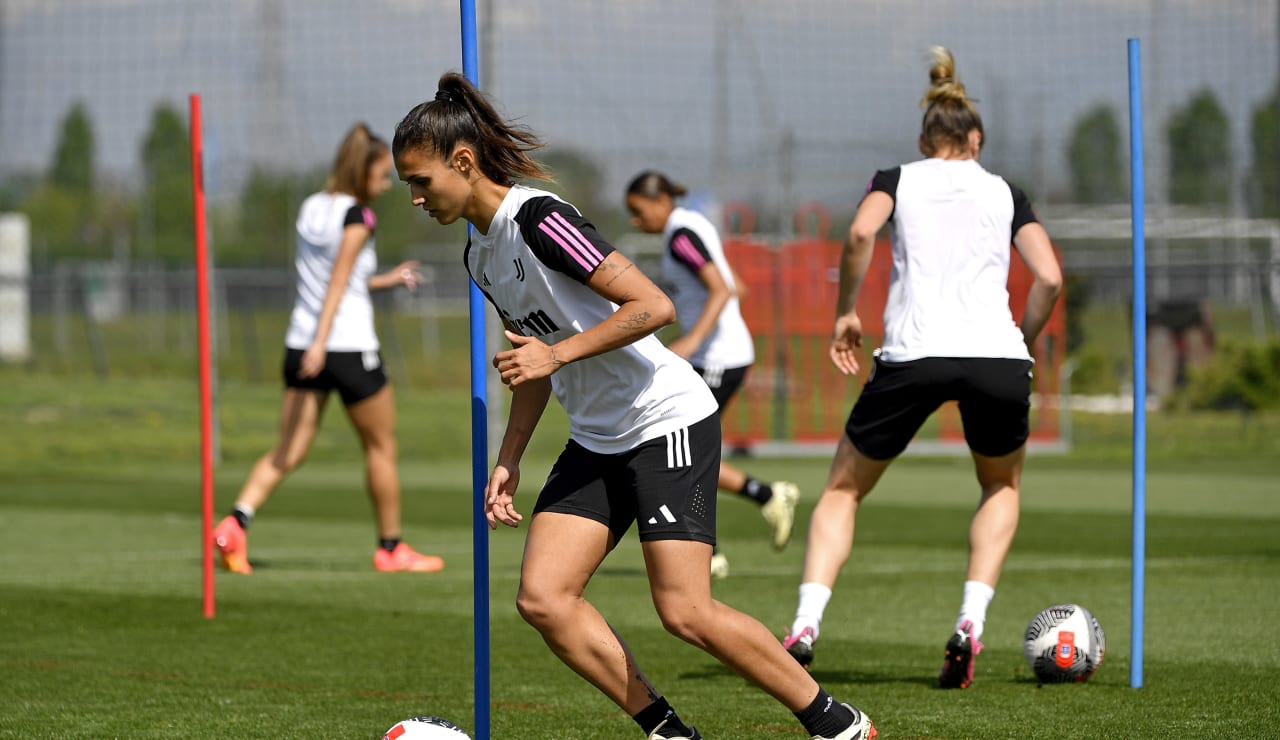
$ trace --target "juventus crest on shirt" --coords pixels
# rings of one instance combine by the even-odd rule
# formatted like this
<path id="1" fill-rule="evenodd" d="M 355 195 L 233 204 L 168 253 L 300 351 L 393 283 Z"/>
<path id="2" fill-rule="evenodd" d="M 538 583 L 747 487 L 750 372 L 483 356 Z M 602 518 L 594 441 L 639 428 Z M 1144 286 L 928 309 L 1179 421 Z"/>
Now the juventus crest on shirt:
<path id="1" fill-rule="evenodd" d="M 575 208 L 549 192 L 516 184 L 507 193 L 485 235 L 474 231 L 463 258 L 470 275 L 512 330 L 550 345 L 604 322 L 619 308 L 586 285 L 593 273 L 615 250 Z M 569 416 L 571 437 L 589 450 L 604 453 L 619 453 L 715 414 L 716 401 L 691 365 L 667 349 L 652 333 L 629 345 L 565 365 L 551 376 L 553 391 Z"/>

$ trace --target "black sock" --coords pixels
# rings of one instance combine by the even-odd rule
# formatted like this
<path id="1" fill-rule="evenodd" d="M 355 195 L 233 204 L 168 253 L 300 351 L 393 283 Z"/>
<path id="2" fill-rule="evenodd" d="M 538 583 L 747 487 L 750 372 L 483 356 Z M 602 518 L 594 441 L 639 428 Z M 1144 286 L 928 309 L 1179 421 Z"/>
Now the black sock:
<path id="1" fill-rule="evenodd" d="M 380 538 L 379 542 L 379 546 L 383 549 L 389 552 L 394 551 L 401 541 L 399 537 L 394 538 Z"/>
<path id="2" fill-rule="evenodd" d="M 805 709 L 794 714 L 803 725 L 809 734 L 825 737 L 834 737 L 849 727 L 855 721 L 855 716 L 843 705 L 834 701 L 826 691 L 820 687 L 817 695 L 812 703 Z"/>
<path id="3" fill-rule="evenodd" d="M 664 697 L 660 698 L 633 716 L 633 719 L 647 735 L 651 733 L 661 725 L 663 725 L 664 733 L 670 736 L 670 732 L 679 732 L 686 736 L 692 736 L 692 731 L 679 718 Z"/>
<path id="4" fill-rule="evenodd" d="M 232 509 L 231 515 L 237 522 L 242 529 L 246 531 L 253 518 L 253 515 L 243 510 L 239 506 Z"/>
<path id="5" fill-rule="evenodd" d="M 747 475 L 746 481 L 740 493 L 761 505 L 765 504 L 772 498 L 773 494 L 771 487 L 767 484 L 759 481 Z"/>

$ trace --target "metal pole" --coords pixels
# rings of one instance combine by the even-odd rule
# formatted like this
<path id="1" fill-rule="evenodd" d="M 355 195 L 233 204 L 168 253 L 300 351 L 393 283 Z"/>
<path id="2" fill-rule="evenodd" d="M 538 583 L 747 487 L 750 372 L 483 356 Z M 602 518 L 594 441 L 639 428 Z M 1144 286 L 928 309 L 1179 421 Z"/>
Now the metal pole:
<path id="1" fill-rule="evenodd" d="M 1145 597 L 1145 560 L 1146 384 L 1146 293 L 1144 186 L 1140 47 L 1139 39 L 1128 39 L 1130 99 L 1130 125 L 1132 200 L 1133 312 L 1132 318 L 1133 350 L 1133 470 L 1131 634 L 1130 686 L 1139 689 L 1143 682 L 1144 609 Z"/>

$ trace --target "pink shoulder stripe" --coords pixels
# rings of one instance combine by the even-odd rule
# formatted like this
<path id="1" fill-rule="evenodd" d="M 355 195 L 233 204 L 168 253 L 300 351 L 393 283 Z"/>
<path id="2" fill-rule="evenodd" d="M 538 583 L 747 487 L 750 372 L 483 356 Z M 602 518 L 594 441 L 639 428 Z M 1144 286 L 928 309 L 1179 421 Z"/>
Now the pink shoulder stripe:
<path id="1" fill-rule="evenodd" d="M 693 245 L 690 239 L 685 234 L 680 234 L 672 241 L 672 249 L 675 254 L 685 262 L 691 266 L 699 269 L 708 262 L 697 250 Z"/>
<path id="2" fill-rule="evenodd" d="M 594 263 L 598 263 L 603 260 L 603 256 L 587 238 L 561 214 L 553 211 L 548 218 L 555 225 L 575 243 L 581 247 L 586 257 Z"/>
<path id="3" fill-rule="evenodd" d="M 575 249 L 559 234 L 554 229 L 548 225 L 549 218 L 538 224 L 538 228 L 549 236 L 585 270 L 589 272 L 594 269 L 594 265 L 589 264 L 585 258 Z"/>
<path id="4" fill-rule="evenodd" d="M 552 212 L 539 226 L 545 226 L 559 234 L 564 241 L 560 244 L 567 249 L 572 248 L 588 262 L 593 268 L 603 260 L 603 256 L 587 238 L 560 213 Z"/>

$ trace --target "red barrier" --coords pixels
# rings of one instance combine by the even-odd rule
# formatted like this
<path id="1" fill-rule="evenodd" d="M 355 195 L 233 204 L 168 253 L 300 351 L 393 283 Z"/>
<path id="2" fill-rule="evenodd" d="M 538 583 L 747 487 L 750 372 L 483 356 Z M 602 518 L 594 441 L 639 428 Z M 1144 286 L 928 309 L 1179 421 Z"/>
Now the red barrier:
<path id="1" fill-rule="evenodd" d="M 774 253 L 768 244 L 751 236 L 755 221 L 754 214 L 746 204 L 731 202 L 724 205 L 725 224 L 723 247 L 732 268 L 741 282 L 739 286 L 741 311 L 754 339 L 757 361 L 748 374 L 743 386 L 723 417 L 724 444 L 731 448 L 748 448 L 753 444 L 769 439 L 773 426 L 770 412 L 774 404 L 777 346 L 776 317 L 773 313 L 782 307 L 774 279 Z"/>

